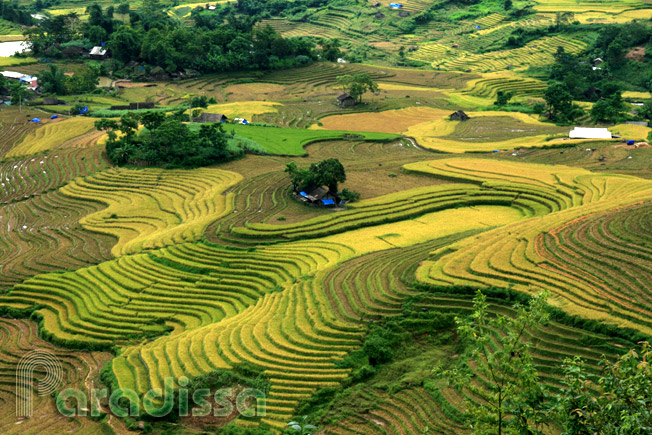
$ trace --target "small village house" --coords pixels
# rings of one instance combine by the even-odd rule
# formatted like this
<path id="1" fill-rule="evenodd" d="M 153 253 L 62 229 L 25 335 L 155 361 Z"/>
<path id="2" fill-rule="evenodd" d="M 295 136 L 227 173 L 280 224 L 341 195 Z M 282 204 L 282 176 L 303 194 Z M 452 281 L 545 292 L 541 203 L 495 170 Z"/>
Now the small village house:
<path id="1" fill-rule="evenodd" d="M 11 71 L 2 71 L 1 73 L 5 78 L 9 80 L 20 81 L 26 84 L 30 90 L 34 91 L 38 86 L 38 80 L 36 76 L 32 76 L 23 73 Z"/>
<path id="2" fill-rule="evenodd" d="M 92 59 L 98 60 L 102 60 L 106 58 L 108 54 L 108 49 L 102 46 L 96 46 L 91 49 L 89 56 Z"/>
<path id="3" fill-rule="evenodd" d="M 356 103 L 355 99 L 348 94 L 345 93 L 337 97 L 337 103 L 340 107 L 345 108 L 354 106 Z"/>
<path id="4" fill-rule="evenodd" d="M 327 188 L 323 186 L 317 186 L 301 190 L 295 190 L 294 193 L 295 197 L 302 202 L 314 205 L 326 207 L 333 207 L 339 204 L 341 199 L 339 197 L 336 193 L 332 192 Z"/>
<path id="5" fill-rule="evenodd" d="M 453 121 L 465 121 L 471 118 L 464 112 L 465 111 L 459 110 L 450 115 L 450 120 Z"/>
<path id="6" fill-rule="evenodd" d="M 213 113 L 209 113 L 203 112 L 200 116 L 192 119 L 193 122 L 201 123 L 216 122 L 226 122 L 228 119 L 226 115 L 222 114 Z"/>

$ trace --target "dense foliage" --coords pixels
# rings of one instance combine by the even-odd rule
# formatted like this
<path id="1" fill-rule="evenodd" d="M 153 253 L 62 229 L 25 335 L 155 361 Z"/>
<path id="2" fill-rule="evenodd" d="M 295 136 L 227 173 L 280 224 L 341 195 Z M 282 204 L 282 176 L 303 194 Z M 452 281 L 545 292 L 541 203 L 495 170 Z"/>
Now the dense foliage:
<path id="1" fill-rule="evenodd" d="M 48 69 L 40 71 L 38 75 L 41 88 L 43 93 L 48 94 L 63 95 L 80 94 L 93 91 L 99 83 L 99 77 L 97 72 L 87 67 L 82 68 L 74 74 L 69 76 L 64 74 L 56 65 L 50 65 Z"/>
<path id="2" fill-rule="evenodd" d="M 202 124 L 198 132 L 194 132 L 176 116 L 167 116 L 161 112 L 148 111 L 141 115 L 133 112 L 123 115 L 119 121 L 103 119 L 96 122 L 96 128 L 108 131 L 108 138 L 106 146 L 107 156 L 116 165 L 133 164 L 140 164 L 170 167 L 200 167 L 232 159 L 242 155 L 242 149 L 234 151 L 227 146 L 227 138 L 219 124 Z M 142 124 L 142 131 L 138 132 Z"/>
<path id="3" fill-rule="evenodd" d="M 23 25 L 30 25 L 34 24 L 34 20 L 31 15 L 29 11 L 24 7 L 18 5 L 14 2 L 0 0 L 0 18 L 8 21 Z"/>
<path id="4" fill-rule="evenodd" d="M 143 63 L 152 67 L 159 67 L 168 73 L 190 69 L 207 72 L 277 68 L 308 64 L 317 57 L 314 42 L 309 38 L 283 38 L 270 28 L 254 29 L 255 19 L 233 15 L 226 15 L 226 7 L 212 12 L 199 8 L 191 14 L 195 26 L 184 26 L 163 12 L 161 5 L 155 0 L 148 0 L 136 11 L 130 11 L 126 21 L 115 18 L 115 11 L 112 6 L 104 9 L 97 5 L 87 7 L 89 19 L 83 23 L 75 13 L 54 16 L 44 21 L 39 27 L 25 30 L 25 35 L 35 55 L 57 57 L 64 56 L 77 57 L 81 52 L 70 47 L 85 49 L 102 44 L 109 49 L 114 60 L 113 69 L 117 70 L 131 62 Z"/>
<path id="5" fill-rule="evenodd" d="M 312 163 L 308 169 L 298 169 L 296 163 L 292 162 L 288 164 L 285 170 L 289 175 L 294 189 L 306 189 L 312 187 L 327 185 L 331 192 L 338 193 L 338 183 L 346 182 L 346 175 L 344 167 L 338 159 L 330 158 L 317 163 Z"/>

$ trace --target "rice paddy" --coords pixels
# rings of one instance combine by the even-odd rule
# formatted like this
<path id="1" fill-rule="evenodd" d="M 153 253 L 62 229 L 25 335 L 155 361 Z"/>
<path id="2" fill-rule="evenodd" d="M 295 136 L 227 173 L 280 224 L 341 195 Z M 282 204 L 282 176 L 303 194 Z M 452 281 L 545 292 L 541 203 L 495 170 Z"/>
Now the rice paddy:
<path id="1" fill-rule="evenodd" d="M 104 155 L 105 136 L 93 128 L 94 118 L 78 117 L 52 120 L 39 108 L 0 108 L 0 314 L 20 319 L 0 318 L 0 426 L 9 433 L 124 432 L 124 423 L 114 416 L 102 420 L 57 418 L 53 399 L 38 397 L 36 418 L 17 422 L 12 412 L 16 397 L 11 378 L 20 354 L 34 348 L 48 349 L 64 361 L 66 384 L 86 388 L 95 382 L 102 366 L 119 387 L 134 389 L 139 395 L 163 385 L 165 376 L 192 378 L 251 364 L 268 379 L 266 416 L 235 419 L 235 425 L 281 433 L 309 399 L 340 390 L 348 412 L 326 417 L 319 433 L 346 435 L 361 434 L 470 433 L 463 420 L 464 400 L 482 402 L 481 394 L 444 388 L 429 377 L 433 364 L 458 358 L 455 334 L 440 343 L 427 334 L 419 336 L 425 351 L 416 357 L 429 370 L 414 372 L 401 359 L 379 366 L 367 380 L 359 380 L 347 361 L 361 349 L 372 326 L 415 312 L 414 325 L 441 314 L 469 314 L 475 289 L 492 290 L 489 312 L 514 315 L 510 302 L 495 295 L 502 291 L 529 294 L 549 290 L 551 305 L 567 316 L 529 330 L 534 363 L 544 385 L 558 387 L 562 359 L 580 355 L 595 372 L 603 355 L 613 358 L 634 345 L 623 336 L 607 336 L 579 326 L 586 320 L 652 335 L 652 248 L 652 148 L 626 146 L 622 140 L 645 141 L 652 129 L 631 123 L 608 126 L 621 140 L 564 141 L 570 127 L 559 127 L 532 114 L 502 111 L 493 105 L 499 91 L 512 93 L 515 105 L 532 105 L 542 99 L 547 83 L 532 73 L 549 64 L 558 46 L 573 54 L 586 49 L 589 39 L 572 30 L 533 40 L 519 48 L 504 50 L 504 42 L 515 30 L 545 28 L 555 23 L 555 11 L 572 11 L 580 23 L 617 22 L 650 18 L 650 9 L 638 0 L 613 1 L 535 0 L 533 14 L 515 21 L 505 13 L 477 14 L 454 25 L 415 22 L 414 34 L 388 38 L 385 29 L 396 29 L 396 17 L 373 18 L 380 9 L 339 5 L 307 12 L 307 20 L 264 19 L 258 26 L 270 25 L 284 36 L 339 37 L 347 53 L 368 45 L 367 64 L 316 62 L 300 69 L 214 74 L 172 82 L 124 83 L 115 95 L 84 95 L 92 109 L 130 101 L 150 101 L 170 108 L 202 95 L 218 101 L 202 111 L 247 119 L 250 125 L 224 124 L 224 130 L 259 147 L 238 160 L 193 170 L 111 166 Z M 295 200 L 284 166 L 292 160 L 302 168 L 328 158 L 340 159 L 348 175 L 338 186 L 361 193 L 360 200 L 330 209 L 307 206 Z M 364 94 L 360 105 L 340 109 L 338 75 L 366 73 L 380 85 L 378 94 Z M 36 73 L 36 59 L 0 59 L 0 65 Z M 177 20 L 185 20 L 195 4 L 180 4 L 167 12 Z M 414 0 L 403 8 L 414 16 L 432 6 L 428 1 Z M 644 102 L 651 96 L 641 88 L 623 94 L 628 101 Z M 403 65 L 423 65 L 417 68 L 393 67 L 400 46 L 406 51 Z M 451 122 L 450 115 L 461 108 L 471 119 Z M 63 14 L 80 8 L 65 3 L 52 13 Z"/>
<path id="2" fill-rule="evenodd" d="M 100 135 L 94 129 L 94 119 L 78 117 L 77 118 L 59 119 L 44 121 L 44 125 L 36 130 L 31 134 L 26 135 L 21 142 L 4 155 L 8 158 L 27 155 L 69 146 L 76 146 L 78 143 L 68 143 L 68 141 L 77 138 L 82 134 L 92 132 L 98 139 Z M 84 146 L 88 145 L 88 141 L 81 141 Z"/>
<path id="3" fill-rule="evenodd" d="M 140 170 L 120 169 L 111 169 L 83 179 L 76 179 L 61 189 L 62 195 L 74 199 L 104 203 L 107 207 L 98 212 L 86 216 L 79 221 L 80 225 L 87 230 L 116 237 L 119 241 L 112 249 L 112 255 L 119 256 L 188 241 L 198 240 L 209 223 L 230 211 L 230 197 L 223 192 L 241 180 L 240 174 L 214 169 L 178 170 L 144 169 Z"/>

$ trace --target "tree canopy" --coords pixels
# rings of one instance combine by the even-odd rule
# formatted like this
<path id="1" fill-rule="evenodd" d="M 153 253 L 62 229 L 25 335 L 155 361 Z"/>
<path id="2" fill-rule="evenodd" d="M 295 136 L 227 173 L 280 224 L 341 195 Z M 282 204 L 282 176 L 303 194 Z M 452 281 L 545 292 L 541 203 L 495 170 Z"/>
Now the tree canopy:
<path id="1" fill-rule="evenodd" d="M 371 77 L 367 74 L 361 73 L 361 74 L 337 76 L 337 82 L 342 88 L 342 89 L 359 102 L 362 100 L 362 96 L 367 92 L 377 93 L 379 88 L 377 83 L 373 81 Z"/>
<path id="2" fill-rule="evenodd" d="M 335 193 L 338 193 L 338 184 L 346 181 L 346 175 L 344 167 L 338 159 L 330 158 L 317 163 L 312 163 L 308 169 L 299 169 L 294 162 L 288 163 L 285 170 L 289 174 L 294 190 L 298 189 L 303 190 L 311 187 L 324 186 L 328 186 L 329 190 Z"/>
<path id="3" fill-rule="evenodd" d="M 227 139 L 220 124 L 203 124 L 198 132 L 193 131 L 176 116 L 167 116 L 163 113 L 150 111 L 142 114 L 130 112 L 122 116 L 120 120 L 103 119 L 96 121 L 96 129 L 108 130 L 108 138 L 106 146 L 107 155 L 113 163 L 119 165 L 144 163 L 167 167 L 199 167 L 217 163 L 235 158 L 242 154 L 241 150 L 230 150 L 227 145 Z M 143 128 L 139 133 L 141 124 Z"/>
<path id="4" fill-rule="evenodd" d="M 269 26 L 261 28 L 253 27 L 259 18 L 235 15 L 231 5 L 219 5 L 218 10 L 209 12 L 200 7 L 192 11 L 190 17 L 195 26 L 186 26 L 170 17 L 156 0 L 146 0 L 138 10 L 129 12 L 128 22 L 116 18 L 112 5 L 104 9 L 98 5 L 87 6 L 89 19 L 83 23 L 75 13 L 50 17 L 44 20 L 39 27 L 25 29 L 24 34 L 34 54 L 39 56 L 60 57 L 67 53 L 65 47 L 74 46 L 87 49 L 94 45 L 105 44 L 114 60 L 113 69 L 118 70 L 130 62 L 138 62 L 154 67 L 159 67 L 169 73 L 191 69 L 206 73 L 245 70 L 275 69 L 303 65 L 317 58 L 317 53 L 312 37 L 284 38 Z"/>

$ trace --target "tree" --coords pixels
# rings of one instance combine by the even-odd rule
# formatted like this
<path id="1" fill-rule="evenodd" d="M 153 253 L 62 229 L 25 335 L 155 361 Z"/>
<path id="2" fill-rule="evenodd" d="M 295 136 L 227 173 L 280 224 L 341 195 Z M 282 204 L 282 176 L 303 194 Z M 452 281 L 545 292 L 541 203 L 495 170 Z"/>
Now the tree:
<path id="1" fill-rule="evenodd" d="M 344 167 L 338 159 L 334 158 L 329 158 L 318 163 L 314 163 L 311 165 L 309 170 L 314 174 L 315 181 L 319 184 L 328 186 L 329 190 L 333 192 L 338 192 L 338 183 L 346 181 L 346 175 Z"/>
<path id="2" fill-rule="evenodd" d="M 334 39 L 324 40 L 321 45 L 322 45 L 322 57 L 327 60 L 331 61 L 335 61 L 343 55 L 340 49 L 340 43 L 339 39 L 335 38 Z"/>
<path id="3" fill-rule="evenodd" d="M 544 99 L 547 104 L 548 116 L 551 120 L 562 123 L 571 122 L 579 117 L 583 114 L 583 110 L 577 105 L 573 103 L 573 97 L 564 83 L 556 82 L 552 82 L 548 87 L 544 93 Z"/>
<path id="4" fill-rule="evenodd" d="M 128 14 L 130 10 L 130 6 L 129 3 L 125 2 L 126 3 L 120 3 L 116 9 L 117 13 L 124 15 Z"/>
<path id="5" fill-rule="evenodd" d="M 591 116 L 595 122 L 607 122 L 616 123 L 622 120 L 626 117 L 627 109 L 626 105 L 620 93 L 617 93 L 605 98 L 598 100 L 593 106 L 591 110 Z"/>
<path id="6" fill-rule="evenodd" d="M 199 96 L 195 96 L 191 99 L 190 106 L 192 108 L 198 107 L 199 108 L 207 108 L 209 103 L 207 96 L 203 95 Z"/>
<path id="7" fill-rule="evenodd" d="M 569 434 L 604 434 L 623 435 L 648 434 L 652 432 L 652 368 L 650 364 L 652 353 L 648 342 L 643 342 L 639 351 L 631 350 L 613 362 L 606 359 L 601 361 L 602 372 L 597 375 L 587 370 L 580 357 L 565 360 L 563 367 L 564 375 L 562 382 L 563 387 L 557 398 L 557 417 L 559 425 Z"/>
<path id="8" fill-rule="evenodd" d="M 546 301 L 547 293 L 541 293 L 533 297 L 527 307 L 518 304 L 514 306 L 515 313 L 513 317 L 501 314 L 491 315 L 485 295 L 478 291 L 474 300 L 473 314 L 465 318 L 456 318 L 459 337 L 466 346 L 466 360 L 475 364 L 475 372 L 485 380 L 481 386 L 473 382 L 469 363 L 462 367 L 444 371 L 436 368 L 434 372 L 447 378 L 451 386 L 460 390 L 465 389 L 480 397 L 483 402 L 469 401 L 467 410 L 475 434 L 496 434 L 501 435 L 506 433 L 531 434 L 540 433 L 538 428 L 546 421 L 547 394 L 539 379 L 530 354 L 531 345 L 527 331 L 547 321 Z"/>
<path id="9" fill-rule="evenodd" d="M 362 100 L 362 96 L 367 92 L 378 92 L 378 84 L 372 80 L 368 74 L 362 74 L 348 75 L 338 76 L 336 80 L 339 85 L 343 87 L 341 88 L 360 103 Z"/>
<path id="10" fill-rule="evenodd" d="M 12 81 L 10 84 L 11 104 L 21 106 L 22 111 L 22 103 L 26 98 L 28 94 L 28 90 L 24 83 L 19 81 Z"/>
<path id="11" fill-rule="evenodd" d="M 128 26 L 122 26 L 117 31 L 112 34 L 108 45 L 112 53 L 113 57 L 123 62 L 127 62 L 138 59 L 140 53 L 141 41 L 141 35 L 130 27 Z"/>
<path id="12" fill-rule="evenodd" d="M 66 77 L 60 69 L 55 65 L 50 65 L 49 69 L 40 71 L 39 74 L 39 83 L 42 89 L 43 93 L 49 94 L 62 95 L 66 95 Z"/>
<path id="13" fill-rule="evenodd" d="M 333 192 L 337 192 L 339 183 L 346 181 L 346 175 L 344 167 L 338 159 L 330 158 L 317 163 L 313 163 L 308 169 L 299 169 L 294 161 L 287 164 L 285 171 L 290 177 L 294 190 L 300 190 L 312 187 L 326 185 Z"/>
<path id="14" fill-rule="evenodd" d="M 501 106 L 508 105 L 509 101 L 513 96 L 512 92 L 507 92 L 500 90 L 497 93 L 497 97 L 495 103 L 494 101 L 494 105 Z"/>
<path id="15" fill-rule="evenodd" d="M 64 84 L 65 94 L 80 94 L 94 91 L 99 83 L 99 78 L 97 72 L 87 67 L 83 67 L 70 77 L 64 75 Z"/>

